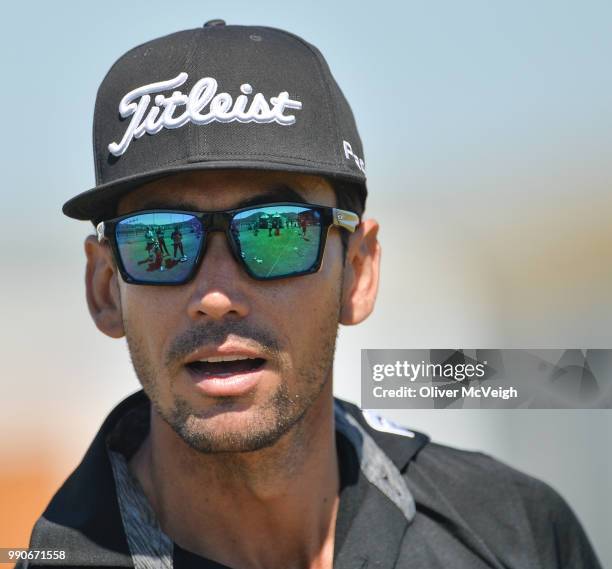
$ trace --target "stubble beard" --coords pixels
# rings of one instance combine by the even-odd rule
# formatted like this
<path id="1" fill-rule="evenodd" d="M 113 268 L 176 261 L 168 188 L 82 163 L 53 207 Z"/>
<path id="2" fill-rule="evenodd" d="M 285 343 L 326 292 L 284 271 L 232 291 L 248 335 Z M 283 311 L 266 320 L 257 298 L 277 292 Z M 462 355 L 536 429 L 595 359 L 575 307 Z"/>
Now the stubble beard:
<path id="1" fill-rule="evenodd" d="M 338 317 L 340 309 L 340 293 L 339 289 L 322 312 L 329 316 L 312 335 L 317 338 L 311 347 L 311 353 L 304 358 L 300 367 L 295 370 L 295 384 L 299 392 L 291 394 L 286 381 L 282 381 L 267 402 L 251 413 L 248 421 L 242 421 L 240 430 L 215 429 L 210 426 L 210 418 L 194 409 L 192 404 L 185 398 L 171 391 L 172 402 L 169 408 L 162 403 L 159 379 L 164 374 L 156 371 L 143 347 L 145 344 L 124 320 L 127 344 L 135 372 L 156 413 L 161 417 L 190 448 L 201 453 L 252 452 L 272 446 L 283 436 L 299 424 L 331 379 L 338 327 Z M 178 352 L 186 352 L 199 341 L 219 342 L 230 333 L 257 340 L 274 354 L 280 352 L 278 342 L 266 332 L 249 327 L 240 323 L 201 325 L 190 330 L 184 342 L 177 344 Z M 219 400 L 214 413 L 223 412 L 224 405 L 230 411 L 235 402 L 232 397 Z"/>

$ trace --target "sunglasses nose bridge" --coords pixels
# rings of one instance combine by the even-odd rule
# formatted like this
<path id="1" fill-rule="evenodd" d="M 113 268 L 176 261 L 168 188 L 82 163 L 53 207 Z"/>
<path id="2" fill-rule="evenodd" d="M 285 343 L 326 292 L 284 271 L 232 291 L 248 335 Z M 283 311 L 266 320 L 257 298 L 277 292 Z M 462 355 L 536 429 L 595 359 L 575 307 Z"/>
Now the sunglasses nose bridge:
<path id="1" fill-rule="evenodd" d="M 231 252 L 238 262 L 241 263 L 242 259 L 239 258 L 236 250 L 236 244 L 230 234 L 229 229 L 231 222 L 232 214 L 228 212 L 212 212 L 205 215 L 201 220 L 206 234 L 209 234 L 213 232 L 220 232 L 225 233 L 228 237 L 228 244 Z M 209 239 L 207 239 L 204 244 L 202 254 L 203 256 L 208 248 Z"/>
<path id="2" fill-rule="evenodd" d="M 206 215 L 203 220 L 204 227 L 205 231 L 210 232 L 218 231 L 219 232 L 224 232 L 228 229 L 231 217 L 231 215 L 226 212 L 213 212 Z"/>
<path id="3" fill-rule="evenodd" d="M 200 256 L 200 264 L 205 258 L 209 250 L 211 233 L 215 232 L 224 233 L 227 239 L 226 243 L 229 248 L 229 252 L 239 265 L 246 268 L 243 258 L 240 255 L 238 249 L 239 247 L 236 241 L 236 237 L 230 229 L 233 213 L 227 212 L 211 212 L 203 215 L 200 219 L 204 229 L 204 234 L 209 236 L 204 240 Z"/>

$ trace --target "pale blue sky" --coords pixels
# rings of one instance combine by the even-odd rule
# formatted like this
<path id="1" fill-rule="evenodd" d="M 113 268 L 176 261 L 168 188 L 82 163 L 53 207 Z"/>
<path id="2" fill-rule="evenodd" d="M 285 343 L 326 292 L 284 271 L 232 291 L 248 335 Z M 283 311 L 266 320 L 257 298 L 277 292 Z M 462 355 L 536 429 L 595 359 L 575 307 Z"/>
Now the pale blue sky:
<path id="1" fill-rule="evenodd" d="M 148 39 L 219 17 L 230 23 L 269 25 L 289 29 L 321 48 L 354 110 L 364 142 L 371 192 L 399 191 L 421 193 L 476 188 L 486 175 L 493 178 L 542 161 L 559 164 L 575 153 L 590 164 L 603 166 L 612 148 L 612 74 L 608 65 L 612 48 L 612 4 L 606 2 L 512 1 L 419 2 L 383 0 L 367 4 L 352 2 L 249 2 L 241 0 L 222 3 L 186 1 L 171 4 L 154 0 L 145 2 L 12 2 L 3 8 L 4 29 L 0 42 L 3 58 L 2 85 L 4 95 L 1 144 L 5 194 L 12 209 L 26 205 L 45 217 L 58 212 L 62 201 L 93 184 L 90 133 L 96 87 L 112 62 L 126 50 Z"/>

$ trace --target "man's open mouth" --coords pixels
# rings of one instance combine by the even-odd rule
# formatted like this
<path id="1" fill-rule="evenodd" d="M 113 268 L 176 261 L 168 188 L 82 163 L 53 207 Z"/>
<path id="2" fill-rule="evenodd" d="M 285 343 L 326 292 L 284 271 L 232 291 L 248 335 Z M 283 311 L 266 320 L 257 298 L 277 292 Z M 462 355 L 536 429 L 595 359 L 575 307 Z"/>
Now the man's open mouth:
<path id="1" fill-rule="evenodd" d="M 217 357 L 212 357 L 189 363 L 185 365 L 192 375 L 196 376 L 201 379 L 217 377 L 224 377 L 255 372 L 263 367 L 266 361 L 262 358 L 251 358 L 244 356 L 219 356 Z"/>

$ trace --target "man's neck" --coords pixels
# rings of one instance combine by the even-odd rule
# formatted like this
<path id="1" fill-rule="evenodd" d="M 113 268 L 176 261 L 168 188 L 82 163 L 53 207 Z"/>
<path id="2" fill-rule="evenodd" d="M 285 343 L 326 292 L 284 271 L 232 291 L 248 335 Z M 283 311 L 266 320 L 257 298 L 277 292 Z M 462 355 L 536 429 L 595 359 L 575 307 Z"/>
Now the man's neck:
<path id="1" fill-rule="evenodd" d="M 205 454 L 193 450 L 151 409 L 151 431 L 128 465 L 140 482 L 154 510 L 165 533 L 184 549 L 237 569 L 332 569 L 335 523 L 339 502 L 339 473 L 334 431 L 333 398 L 325 390 L 302 419 L 273 446 L 255 452 Z"/>

